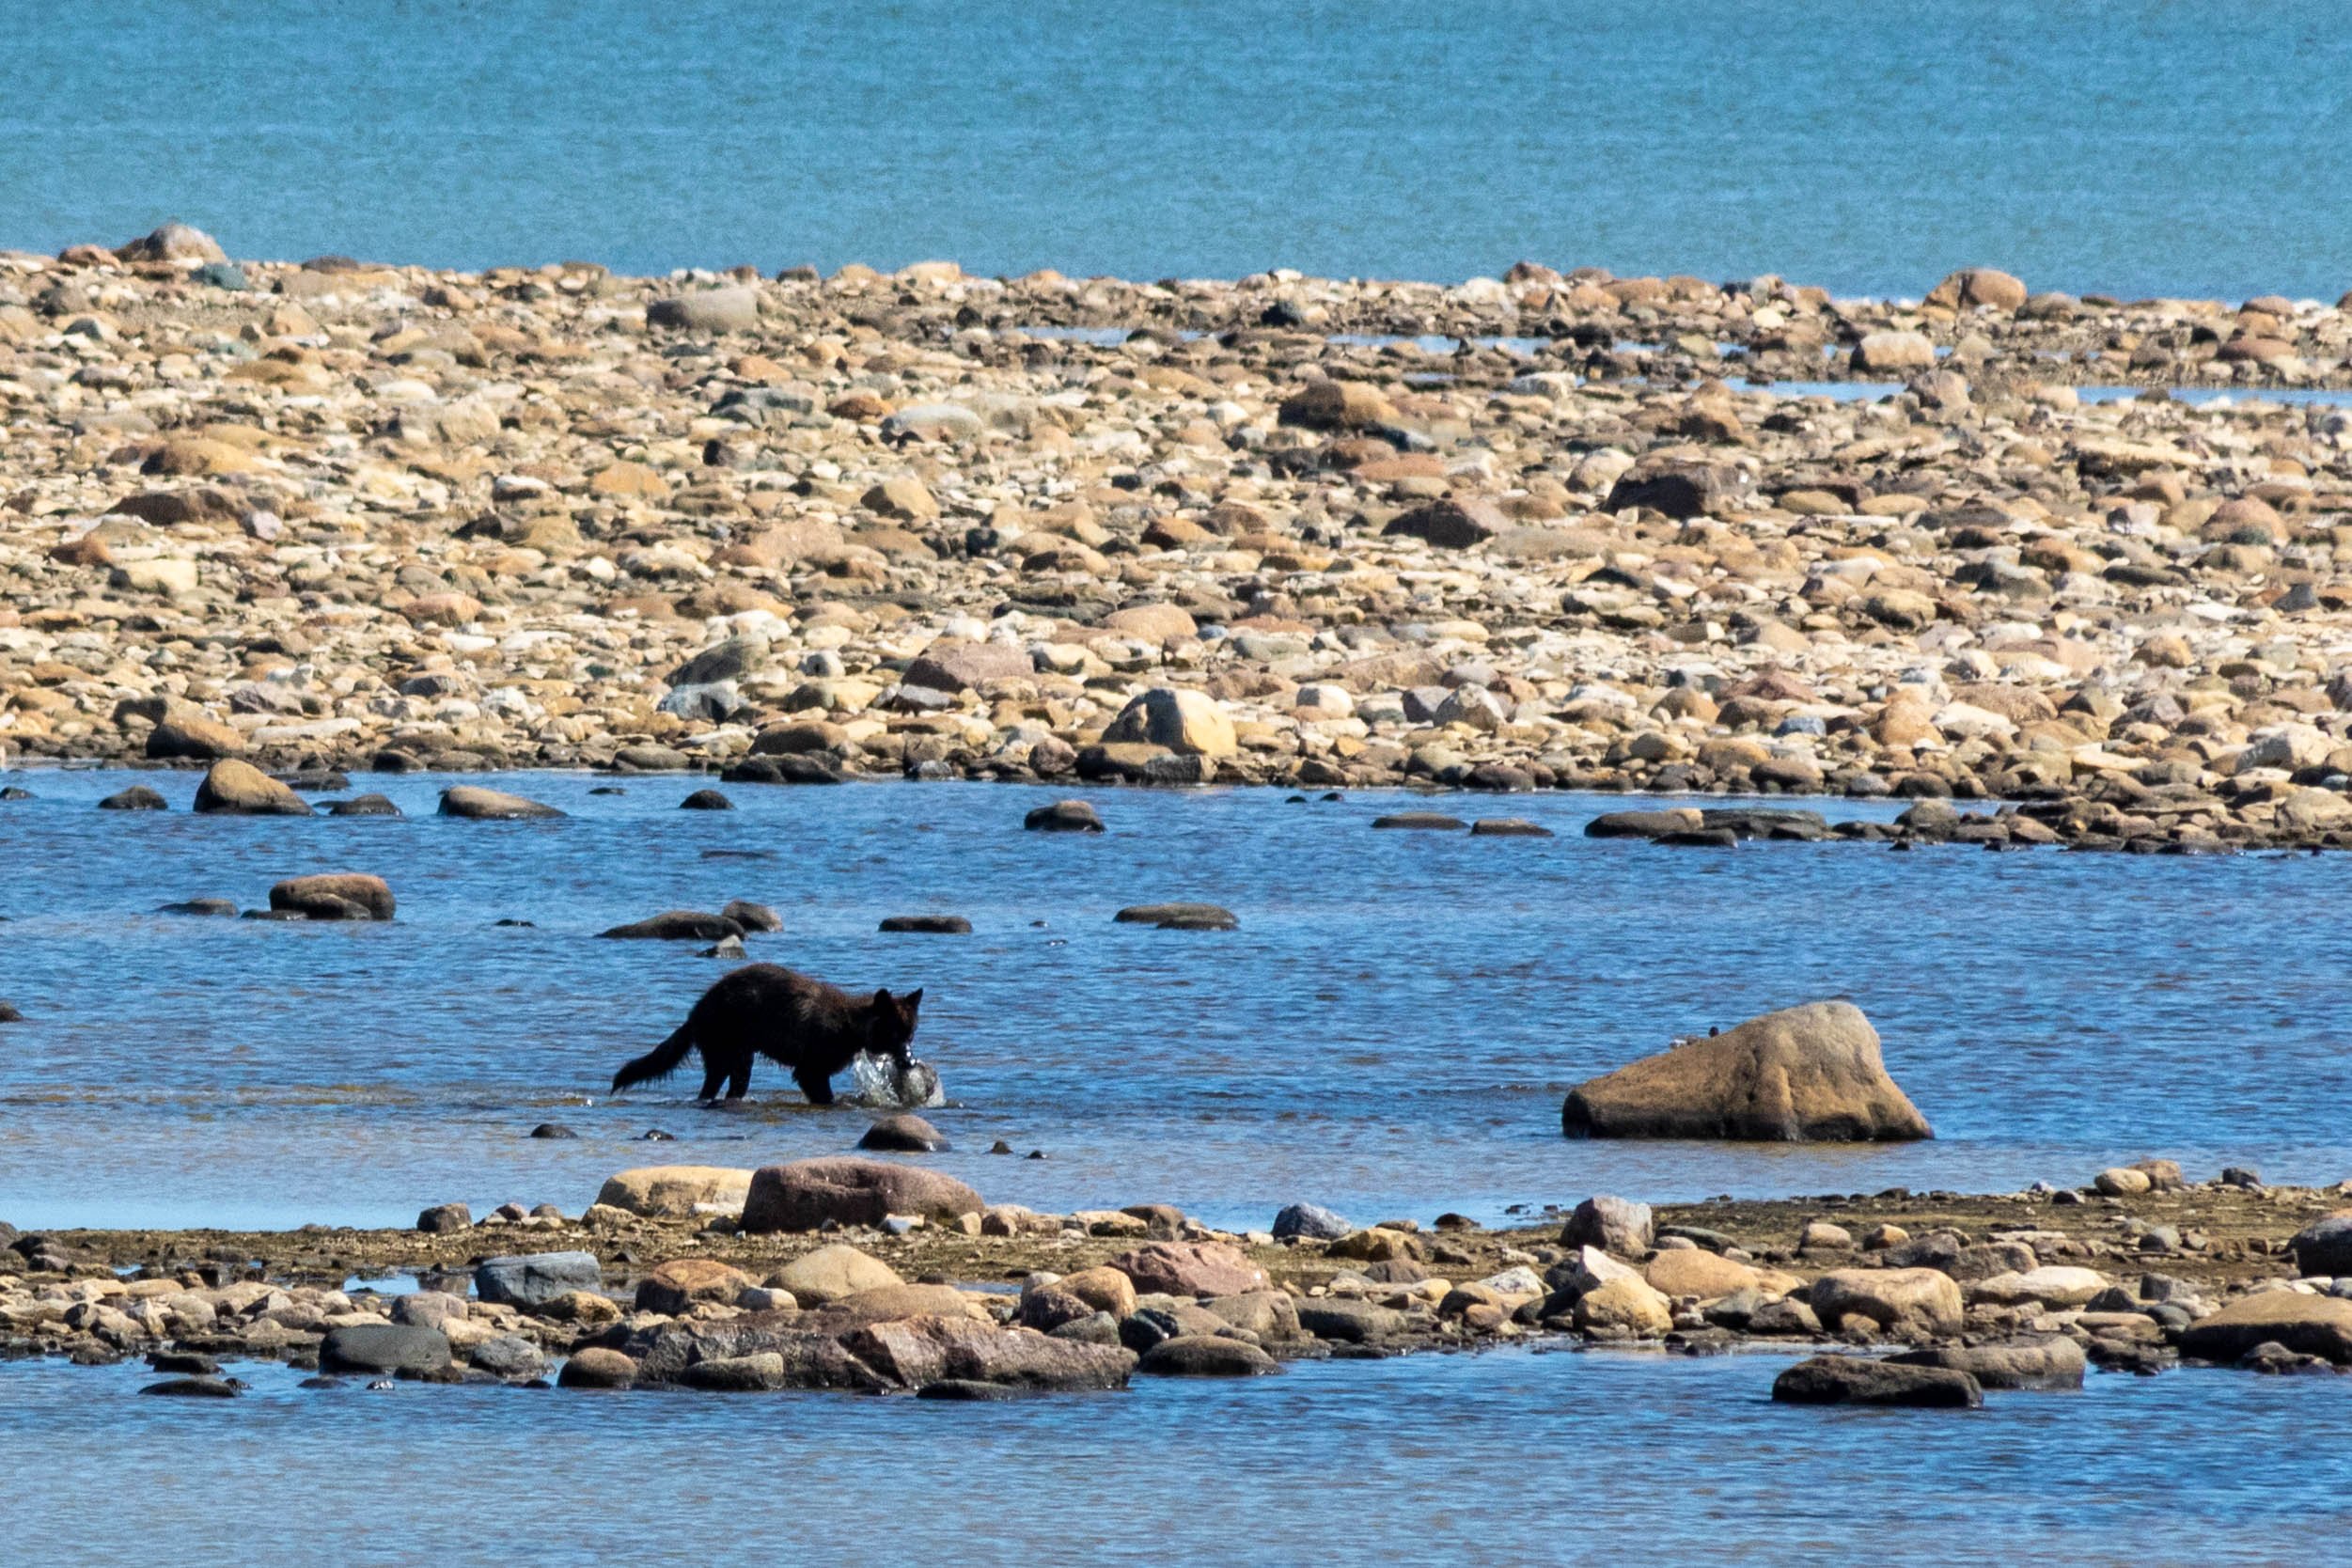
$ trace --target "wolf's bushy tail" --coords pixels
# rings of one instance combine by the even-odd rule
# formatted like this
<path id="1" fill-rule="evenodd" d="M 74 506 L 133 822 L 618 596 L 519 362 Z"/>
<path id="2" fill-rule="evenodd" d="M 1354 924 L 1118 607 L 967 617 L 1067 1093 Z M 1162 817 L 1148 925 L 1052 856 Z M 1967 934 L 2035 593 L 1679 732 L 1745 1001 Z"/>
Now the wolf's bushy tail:
<path id="1" fill-rule="evenodd" d="M 612 1091 L 617 1093 L 631 1086 L 666 1077 L 680 1066 L 690 1050 L 694 1048 L 692 1019 L 646 1055 L 624 1063 L 614 1075 Z"/>

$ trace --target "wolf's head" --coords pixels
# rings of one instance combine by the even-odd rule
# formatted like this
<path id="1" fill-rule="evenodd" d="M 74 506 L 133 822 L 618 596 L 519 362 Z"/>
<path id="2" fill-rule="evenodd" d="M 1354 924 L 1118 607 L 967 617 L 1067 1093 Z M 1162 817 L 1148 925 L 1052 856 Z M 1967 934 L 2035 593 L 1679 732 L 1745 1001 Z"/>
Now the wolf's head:
<path id="1" fill-rule="evenodd" d="M 885 988 L 876 990 L 866 1011 L 866 1051 L 873 1055 L 890 1057 L 902 1074 L 910 1061 L 909 1045 L 917 1027 L 917 1014 L 924 992 L 919 988 L 896 997 Z"/>

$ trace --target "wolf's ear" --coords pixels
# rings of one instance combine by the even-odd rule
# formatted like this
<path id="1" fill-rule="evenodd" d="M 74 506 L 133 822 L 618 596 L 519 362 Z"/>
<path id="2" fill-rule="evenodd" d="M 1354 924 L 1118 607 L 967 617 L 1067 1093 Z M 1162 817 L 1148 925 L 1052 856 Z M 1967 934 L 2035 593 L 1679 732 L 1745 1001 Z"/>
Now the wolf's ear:
<path id="1" fill-rule="evenodd" d="M 918 987 L 901 999 L 902 1011 L 911 1018 L 919 1008 L 924 994 L 923 989 Z"/>
<path id="2" fill-rule="evenodd" d="M 893 999 L 886 988 L 878 988 L 874 994 L 871 1006 L 877 1011 L 889 1008 L 894 1005 Z"/>

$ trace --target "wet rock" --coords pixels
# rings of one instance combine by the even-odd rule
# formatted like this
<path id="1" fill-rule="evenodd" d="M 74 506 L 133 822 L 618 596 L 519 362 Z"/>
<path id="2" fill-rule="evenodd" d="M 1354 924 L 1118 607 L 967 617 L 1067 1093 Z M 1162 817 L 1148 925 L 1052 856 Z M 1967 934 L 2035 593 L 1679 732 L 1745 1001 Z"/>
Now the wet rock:
<path id="1" fill-rule="evenodd" d="M 338 817 L 400 817 L 403 815 L 396 804 L 380 793 L 368 792 L 344 799 L 321 803 L 328 815 Z"/>
<path id="2" fill-rule="evenodd" d="M 1100 833 L 1105 831 L 1105 825 L 1092 805 L 1085 801 L 1073 799 L 1061 801 L 1031 809 L 1024 818 L 1024 828 L 1027 831 Z"/>
<path id="3" fill-rule="evenodd" d="M 576 1139 L 580 1135 L 567 1124 L 553 1121 L 536 1124 L 526 1136 L 535 1139 Z"/>
<path id="4" fill-rule="evenodd" d="M 1968 1372 L 1943 1367 L 1900 1365 L 1853 1356 L 1818 1356 L 1786 1369 L 1774 1381 L 1771 1397 L 1776 1403 L 1808 1404 L 1861 1404 L 1936 1408 L 1976 1408 L 1982 1405 L 1982 1388 Z"/>
<path id="5" fill-rule="evenodd" d="M 964 917 L 949 915 L 914 915 L 884 917 L 877 928 L 884 933 L 951 934 L 966 934 L 973 929 L 969 920 Z"/>
<path id="6" fill-rule="evenodd" d="M 329 1372 L 384 1373 L 429 1373 L 450 1366 L 452 1351 L 447 1338 L 438 1329 L 416 1325 L 385 1324 L 343 1326 L 329 1329 L 319 1345 L 320 1370 Z"/>
<path id="7" fill-rule="evenodd" d="M 168 808 L 164 797 L 151 788 L 142 785 L 134 785 L 102 799 L 97 805 L 100 809 L 125 811 L 165 810 Z"/>
<path id="8" fill-rule="evenodd" d="M 1144 1353 L 1134 1368 L 1137 1372 L 1156 1376 L 1212 1377 L 1240 1377 L 1276 1374 L 1283 1369 L 1260 1347 L 1236 1339 L 1211 1335 L 1182 1335 L 1161 1341 Z"/>
<path id="9" fill-rule="evenodd" d="M 616 1389 L 631 1388 L 636 1379 L 637 1365 L 630 1356 L 615 1349 L 589 1347 L 575 1352 L 566 1360 L 557 1376 L 557 1387 L 571 1388 Z"/>
<path id="10" fill-rule="evenodd" d="M 1524 819 L 1507 818 L 1479 819 L 1471 823 L 1470 832 L 1473 837 L 1549 838 L 1555 836 L 1553 830 Z"/>
<path id="11" fill-rule="evenodd" d="M 1275 1217 L 1269 1231 L 1278 1240 L 1295 1238 L 1330 1241 L 1349 1233 L 1354 1228 L 1342 1217 L 1331 1210 L 1310 1202 L 1299 1202 L 1285 1206 Z"/>
<path id="12" fill-rule="evenodd" d="M 682 1217 L 706 1213 L 739 1213 L 747 1196 L 753 1176 L 751 1169 L 684 1165 L 635 1168 L 608 1177 L 600 1188 L 595 1203 L 639 1215 Z"/>
<path id="13" fill-rule="evenodd" d="M 474 1222 L 467 1204 L 452 1202 L 430 1207 L 420 1213 L 415 1228 L 420 1232 L 431 1234 L 454 1232 L 469 1229 Z"/>
<path id="14" fill-rule="evenodd" d="M 198 786 L 193 810 L 205 814 L 311 816 L 313 808 L 290 788 L 239 759 L 225 758 L 213 763 Z"/>
<path id="15" fill-rule="evenodd" d="M 1441 813 L 1422 811 L 1408 811 L 1385 814 L 1374 819 L 1372 825 L 1376 830 L 1461 831 L 1467 825 L 1463 820 Z"/>
<path id="16" fill-rule="evenodd" d="M 703 789 L 692 792 L 681 802 L 681 809 L 723 811 L 736 809 L 734 803 L 719 791 L 713 789 Z"/>
<path id="17" fill-rule="evenodd" d="M 888 1215 L 917 1216 L 934 1221 L 950 1221 L 963 1215 L 979 1215 L 985 1206 L 979 1194 L 960 1181 L 919 1168 L 844 1156 L 804 1160 L 761 1168 L 754 1172 L 743 1215 L 743 1230 L 754 1233 L 812 1231 L 831 1222 L 847 1226 L 879 1226 Z"/>
<path id="18" fill-rule="evenodd" d="M 2266 1342 L 2275 1341 L 2296 1354 L 2317 1356 L 2337 1365 L 2352 1364 L 2352 1300 L 2331 1295 L 2304 1294 L 2293 1290 L 2266 1290 L 2245 1295 L 2192 1325 L 2181 1334 L 2179 1344 L 2182 1355 L 2229 1364 Z"/>
<path id="19" fill-rule="evenodd" d="M 1933 1136 L 1926 1122 L 1884 1072 L 1877 1035 L 1859 1010 L 1844 1002 L 1821 1002 L 1768 1013 L 1713 1038 L 1694 1040 L 1581 1085 L 1569 1094 L 1563 1107 L 1563 1130 L 1571 1136 L 1856 1141 L 1921 1138 Z"/>
<path id="20" fill-rule="evenodd" d="M 745 934 L 756 933 L 777 933 L 784 930 L 784 923 L 780 915 L 771 907 L 743 900 L 735 900 L 726 904 L 720 912 L 722 917 L 735 922 Z"/>
<path id="21" fill-rule="evenodd" d="M 238 1397 L 241 1389 L 229 1382 L 212 1376 L 191 1376 L 168 1379 L 145 1386 L 138 1390 L 141 1395 L 172 1398 L 231 1399 Z"/>
<path id="22" fill-rule="evenodd" d="M 861 1362 L 900 1388 L 914 1388 L 944 1381 L 966 1381 L 1043 1389 L 1072 1390 L 1123 1388 L 1137 1359 L 1126 1349 L 1053 1338 L 1024 1329 L 996 1327 L 965 1318 L 928 1315 L 870 1325 L 841 1335 L 841 1344 Z"/>
<path id="23" fill-rule="evenodd" d="M 637 921 L 610 928 L 599 933 L 602 938 L 619 939 L 712 941 L 743 935 L 743 927 L 722 915 L 688 910 L 672 910 Z"/>
<path id="24" fill-rule="evenodd" d="M 541 1307 L 572 1291 L 597 1291 L 602 1285 L 602 1267 L 594 1254 L 578 1251 L 489 1258 L 476 1267 L 474 1274 L 475 1292 L 481 1301 L 510 1305 L 526 1309 Z"/>
<path id="25" fill-rule="evenodd" d="M 315 919 L 342 919 L 355 917 L 385 922 L 395 917 L 396 901 L 387 884 L 380 877 L 357 873 L 328 873 L 286 879 L 271 886 L 269 897 L 271 909 L 294 911 Z"/>
<path id="26" fill-rule="evenodd" d="M 948 1152 L 953 1149 L 950 1140 L 925 1119 L 909 1113 L 882 1117 L 870 1125 L 859 1140 L 857 1148 L 870 1152 L 907 1152 L 917 1153 Z"/>
<path id="27" fill-rule="evenodd" d="M 1149 924 L 1156 929 L 1231 931 L 1238 928 L 1238 917 L 1231 911 L 1214 904 L 1179 902 L 1131 906 L 1121 909 L 1114 916 L 1115 922 Z"/>
<path id="28" fill-rule="evenodd" d="M 498 821 L 557 818 L 565 815 L 560 810 L 525 797 L 477 786 L 455 786 L 441 792 L 439 811 L 442 815 L 467 819 Z"/>
<path id="29" fill-rule="evenodd" d="M 2083 1350 L 2074 1340 L 2060 1335 L 2040 1339 L 1964 1346 L 1941 1346 L 1903 1353 L 1888 1358 L 1890 1364 L 1941 1367 L 1968 1372 L 1985 1389 L 2074 1389 L 2082 1387 L 2087 1362 Z"/>

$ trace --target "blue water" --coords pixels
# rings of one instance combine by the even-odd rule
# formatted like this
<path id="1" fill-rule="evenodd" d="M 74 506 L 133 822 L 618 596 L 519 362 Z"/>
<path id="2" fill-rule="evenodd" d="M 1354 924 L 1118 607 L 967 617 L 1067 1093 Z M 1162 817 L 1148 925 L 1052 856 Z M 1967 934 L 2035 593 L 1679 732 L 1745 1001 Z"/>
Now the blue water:
<path id="1" fill-rule="evenodd" d="M 2335 298 L 2352 223 L 2352 42 L 2340 7 L 2307 0 L 2217 9 L 2172 0 L 1920 0 L 1656 5 L 1310 3 L 727 4 L 717 0 L 425 0 L 327 7 L 302 0 L 154 0 L 149 5 L 50 7 L 15 18 L 0 57 L 0 245 L 118 243 L 171 215 L 212 228 L 239 256 L 300 257 L 325 251 L 465 267 L 582 257 L 631 270 L 955 258 L 976 272 L 1231 276 L 1279 264 L 1323 274 L 1450 279 L 1499 272 L 1516 259 L 1730 278 L 1768 271 L 1849 291 L 1918 294 L 1955 265 L 1998 262 L 2040 287 L 2240 297 L 2267 290 Z"/>
<path id="2" fill-rule="evenodd" d="M 2155 858 L 1823 843 L 1701 853 L 1581 837 L 1582 823 L 1623 799 L 1562 795 L 1439 799 L 1462 814 L 1524 814 L 1559 829 L 1550 840 L 1372 830 L 1406 795 L 1292 805 L 1279 791 L 1092 792 L 1112 831 L 1100 837 L 1024 834 L 1021 815 L 1057 792 L 980 784 L 733 789 L 735 813 L 678 811 L 691 780 L 635 777 L 615 797 L 588 775 L 521 775 L 500 781 L 574 813 L 546 823 L 472 823 L 431 816 L 441 779 L 372 777 L 409 819 L 220 819 L 188 814 L 195 776 L 149 773 L 177 809 L 129 815 L 93 809 L 131 774 L 27 772 L 37 800 L 0 804 L 0 992 L 29 1018 L 0 1031 L 0 1216 L 21 1225 L 404 1224 L 433 1201 L 587 1204 L 612 1170 L 654 1162 L 745 1166 L 848 1150 L 864 1114 L 807 1109 L 780 1070 L 758 1067 L 749 1108 L 696 1109 L 694 1075 L 608 1100 L 611 1070 L 666 1035 L 724 966 L 685 943 L 598 941 L 595 932 L 656 911 L 752 898 L 776 906 L 787 930 L 749 939 L 750 953 L 858 987 L 926 988 L 917 1045 L 955 1103 L 933 1116 L 958 1145 L 935 1162 L 995 1199 L 1047 1210 L 1168 1200 L 1222 1226 L 1259 1226 L 1302 1197 L 1366 1220 L 1575 1201 L 1595 1189 L 1656 1200 L 2081 1182 L 2117 1160 L 2170 1154 L 2199 1176 L 2244 1163 L 2277 1180 L 2325 1184 L 2352 1173 L 2343 1020 L 2352 1003 L 2338 857 Z M 1876 1021 L 1889 1070 L 1939 1131 L 1933 1143 L 1854 1148 L 1575 1141 L 1559 1133 L 1565 1090 L 1686 1032 L 1839 994 Z M 212 895 L 257 906 L 280 876 L 340 869 L 380 871 L 400 901 L 392 925 L 295 925 L 157 915 L 163 902 Z M 1213 900 L 1239 915 L 1237 933 L 1163 932 L 1111 922 L 1124 904 Z M 967 916 L 971 936 L 878 935 L 882 917 L 935 911 Z M 574 1127 L 576 1140 L 526 1137 L 548 1119 Z M 988 1155 L 997 1139 L 1043 1161 Z"/>
<path id="3" fill-rule="evenodd" d="M 1125 1393 L 976 1405 L 815 1395 L 590 1394 L 416 1386 L 303 1391 L 281 1367 L 236 1366 L 255 1391 L 237 1403 L 139 1399 L 144 1370 L 0 1365 L 0 1472 L 44 1563 L 145 1560 L 164 1542 L 177 1559 L 381 1564 L 864 1562 L 1281 1564 L 1330 1560 L 1335 1548 L 1397 1562 L 1763 1562 L 2260 1564 L 2316 1561 L 2352 1523 L 2344 1490 L 2326 1481 L 2352 1430 L 2342 1381 L 2205 1372 L 2146 1379 L 2094 1375 L 2080 1394 L 1992 1393 L 1981 1413 L 1807 1409 L 1767 1403 L 1782 1356 L 1502 1353 L 1314 1365 L 1240 1384 L 1140 1380 Z"/>

